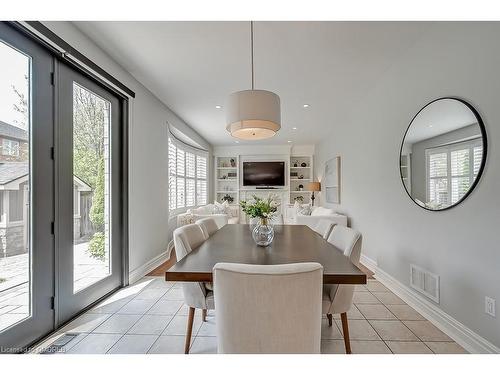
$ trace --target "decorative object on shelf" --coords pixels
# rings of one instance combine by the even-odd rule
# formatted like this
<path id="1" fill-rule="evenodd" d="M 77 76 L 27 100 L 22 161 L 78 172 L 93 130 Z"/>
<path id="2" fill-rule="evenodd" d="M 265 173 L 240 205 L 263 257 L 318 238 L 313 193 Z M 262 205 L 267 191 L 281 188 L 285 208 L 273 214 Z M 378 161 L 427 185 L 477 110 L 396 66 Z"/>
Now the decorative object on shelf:
<path id="1" fill-rule="evenodd" d="M 300 184 L 297 189 L 299 191 L 303 191 L 304 186 L 301 184 Z"/>
<path id="2" fill-rule="evenodd" d="M 232 167 L 236 167 L 236 163 L 235 159 L 231 158 L 230 161 L 231 168 Z"/>
<path id="3" fill-rule="evenodd" d="M 298 202 L 298 203 L 302 204 L 304 200 L 304 197 L 302 196 L 298 196 L 294 198 L 294 202 Z"/>
<path id="4" fill-rule="evenodd" d="M 258 140 L 273 137 L 280 130 L 281 126 L 280 99 L 278 95 L 269 91 L 255 89 L 254 63 L 254 43 L 253 20 L 250 24 L 251 64 L 251 90 L 246 90 L 232 93 L 228 98 L 226 104 L 226 116 L 227 130 L 233 137 L 248 140 Z"/>
<path id="5" fill-rule="evenodd" d="M 321 190 L 321 186 L 320 182 L 310 182 L 308 185 L 308 190 L 312 191 L 311 199 L 312 205 L 313 207 L 314 205 L 314 201 L 315 199 L 314 192 L 320 192 Z"/>
<path id="6" fill-rule="evenodd" d="M 237 173 L 235 172 L 228 172 L 228 178 L 235 178 L 237 177 Z"/>
<path id="7" fill-rule="evenodd" d="M 264 247 L 270 245 L 274 238 L 274 229 L 270 222 L 275 216 L 277 211 L 278 205 L 274 196 L 270 194 L 265 200 L 254 195 L 251 202 L 243 201 L 239 202 L 243 212 L 251 218 L 256 218 L 260 220 L 258 222 L 252 230 L 252 236 L 256 244 Z"/>
<path id="8" fill-rule="evenodd" d="M 290 172 L 290 177 L 293 178 L 297 178 L 298 176 L 298 172 Z"/>
<path id="9" fill-rule="evenodd" d="M 340 155 L 334 158 L 329 160 L 325 163 L 325 170 L 323 184 L 325 188 L 325 198 L 326 202 L 331 203 L 340 203 Z"/>
<path id="10" fill-rule="evenodd" d="M 302 174 L 297 178 L 300 179 L 304 179 L 304 175 Z"/>
<path id="11" fill-rule="evenodd" d="M 229 203 L 231 203 L 235 200 L 234 199 L 231 195 L 227 194 L 223 196 L 222 200 L 223 202 L 226 201 Z"/>
<path id="12" fill-rule="evenodd" d="M 298 161 L 295 161 L 293 165 L 294 167 L 298 167 Z"/>
<path id="13" fill-rule="evenodd" d="M 303 162 L 301 163 L 301 167 L 307 167 L 307 163 Z"/>
<path id="14" fill-rule="evenodd" d="M 223 174 L 222 179 L 227 179 L 227 177 L 228 176 L 224 175 Z"/>

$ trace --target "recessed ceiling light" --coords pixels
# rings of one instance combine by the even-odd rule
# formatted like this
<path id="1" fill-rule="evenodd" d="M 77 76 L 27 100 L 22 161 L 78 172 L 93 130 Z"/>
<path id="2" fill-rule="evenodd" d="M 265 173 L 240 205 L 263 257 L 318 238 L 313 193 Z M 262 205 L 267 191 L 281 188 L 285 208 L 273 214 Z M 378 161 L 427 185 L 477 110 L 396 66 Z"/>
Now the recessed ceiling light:
<path id="1" fill-rule="evenodd" d="M 292 141 L 290 140 L 288 140 L 287 143 L 292 143 Z"/>
<path id="2" fill-rule="evenodd" d="M 432 128 L 433 127 L 432 123 L 431 125 L 428 125 L 429 128 Z"/>
<path id="3" fill-rule="evenodd" d="M 308 108 L 311 106 L 308 104 L 303 104 L 303 108 Z"/>
<path id="4" fill-rule="evenodd" d="M 297 130 L 297 127 L 292 127 L 292 130 Z"/>
<path id="5" fill-rule="evenodd" d="M 236 140 L 235 143 L 240 143 L 240 142 Z"/>
<path id="6" fill-rule="evenodd" d="M 223 107 L 220 105 L 216 105 L 215 107 L 216 109 L 220 109 Z"/>

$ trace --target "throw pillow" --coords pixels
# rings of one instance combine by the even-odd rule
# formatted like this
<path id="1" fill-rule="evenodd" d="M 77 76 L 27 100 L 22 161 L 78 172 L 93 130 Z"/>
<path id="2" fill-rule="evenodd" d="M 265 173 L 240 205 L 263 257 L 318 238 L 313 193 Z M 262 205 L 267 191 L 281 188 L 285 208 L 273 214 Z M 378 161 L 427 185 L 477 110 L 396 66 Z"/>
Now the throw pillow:
<path id="1" fill-rule="evenodd" d="M 225 209 L 224 205 L 218 202 L 214 202 L 213 209 L 213 214 L 225 214 Z"/>
<path id="2" fill-rule="evenodd" d="M 299 214 L 307 216 L 310 216 L 312 212 L 312 207 L 310 205 L 306 204 L 307 205 L 301 205 L 301 206 L 298 212 Z"/>
<path id="3" fill-rule="evenodd" d="M 322 207 L 317 207 L 312 211 L 311 216 L 324 216 L 331 215 L 335 212 L 331 209 L 330 209 Z"/>

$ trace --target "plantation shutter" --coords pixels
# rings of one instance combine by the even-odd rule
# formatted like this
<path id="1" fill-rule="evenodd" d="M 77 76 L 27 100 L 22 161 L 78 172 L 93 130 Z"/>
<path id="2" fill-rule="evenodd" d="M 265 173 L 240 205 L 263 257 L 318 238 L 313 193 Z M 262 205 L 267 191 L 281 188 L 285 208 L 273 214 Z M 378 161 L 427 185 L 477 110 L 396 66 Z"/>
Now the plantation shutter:
<path id="1" fill-rule="evenodd" d="M 195 179 L 196 175 L 195 162 L 195 154 L 186 152 L 186 206 L 189 207 L 195 206 Z"/>
<path id="2" fill-rule="evenodd" d="M 482 160 L 483 147 L 481 146 L 477 146 L 473 148 L 473 169 L 474 179 L 476 178 L 480 168 Z"/>
<path id="3" fill-rule="evenodd" d="M 448 205 L 454 204 L 462 199 L 469 190 L 479 171 L 482 159 L 482 144 L 480 139 L 474 139 L 468 141 L 456 143 L 429 149 L 426 150 L 427 166 L 427 201 L 436 204 Z"/>
<path id="4" fill-rule="evenodd" d="M 178 140 L 174 136 L 170 135 L 168 141 L 169 195 L 169 210 L 176 212 L 180 212 L 190 208 L 206 204 L 208 199 L 207 179 L 208 173 L 208 153 L 190 146 Z"/>
<path id="5" fill-rule="evenodd" d="M 168 175 L 169 181 L 169 210 L 175 210 L 177 207 L 176 199 L 177 199 L 176 165 L 177 155 L 176 151 L 177 151 L 176 147 L 170 138 L 168 140 L 168 161 L 169 177 Z"/>
<path id="6" fill-rule="evenodd" d="M 197 156 L 196 161 L 197 159 L 197 170 L 196 174 L 197 178 L 197 199 L 198 205 L 203 205 L 207 204 L 207 156 Z"/>

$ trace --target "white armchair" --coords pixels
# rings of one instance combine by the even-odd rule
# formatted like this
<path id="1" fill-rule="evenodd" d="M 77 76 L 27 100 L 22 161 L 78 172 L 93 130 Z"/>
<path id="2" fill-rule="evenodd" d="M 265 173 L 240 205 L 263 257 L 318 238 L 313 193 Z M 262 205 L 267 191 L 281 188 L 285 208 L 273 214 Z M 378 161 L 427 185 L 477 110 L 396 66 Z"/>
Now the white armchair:
<path id="1" fill-rule="evenodd" d="M 317 263 L 304 263 L 273 265 L 254 265 L 227 263 L 218 263 L 213 268 L 215 296 L 215 303 L 217 307 L 216 321 L 218 353 L 320 353 L 321 325 L 321 293 L 323 273 L 323 267 Z"/>
<path id="2" fill-rule="evenodd" d="M 213 292 L 205 287 L 205 283 L 191 282 L 184 282 L 182 285 L 185 304 L 189 306 L 189 311 L 185 345 L 185 353 L 188 354 L 190 345 L 195 309 L 197 308 L 202 309 L 202 318 L 205 322 L 207 309 L 215 309 Z M 194 249 L 201 245 L 205 241 L 205 237 L 200 226 L 196 224 L 189 224 L 175 230 L 173 234 L 177 261 L 181 260 Z"/>
<path id="3" fill-rule="evenodd" d="M 352 302 L 354 290 L 354 285 L 342 284 L 344 285 L 328 284 L 323 286 L 323 304 L 322 308 L 323 314 L 326 314 L 330 327 L 332 324 L 332 315 L 339 313 L 341 317 L 346 353 L 350 354 L 351 352 L 348 328 L 347 312 L 352 306 Z M 362 242 L 362 237 L 361 233 L 353 229 L 339 225 L 333 227 L 327 241 L 343 252 L 345 256 L 349 258 L 354 265 L 359 266 Z"/>

